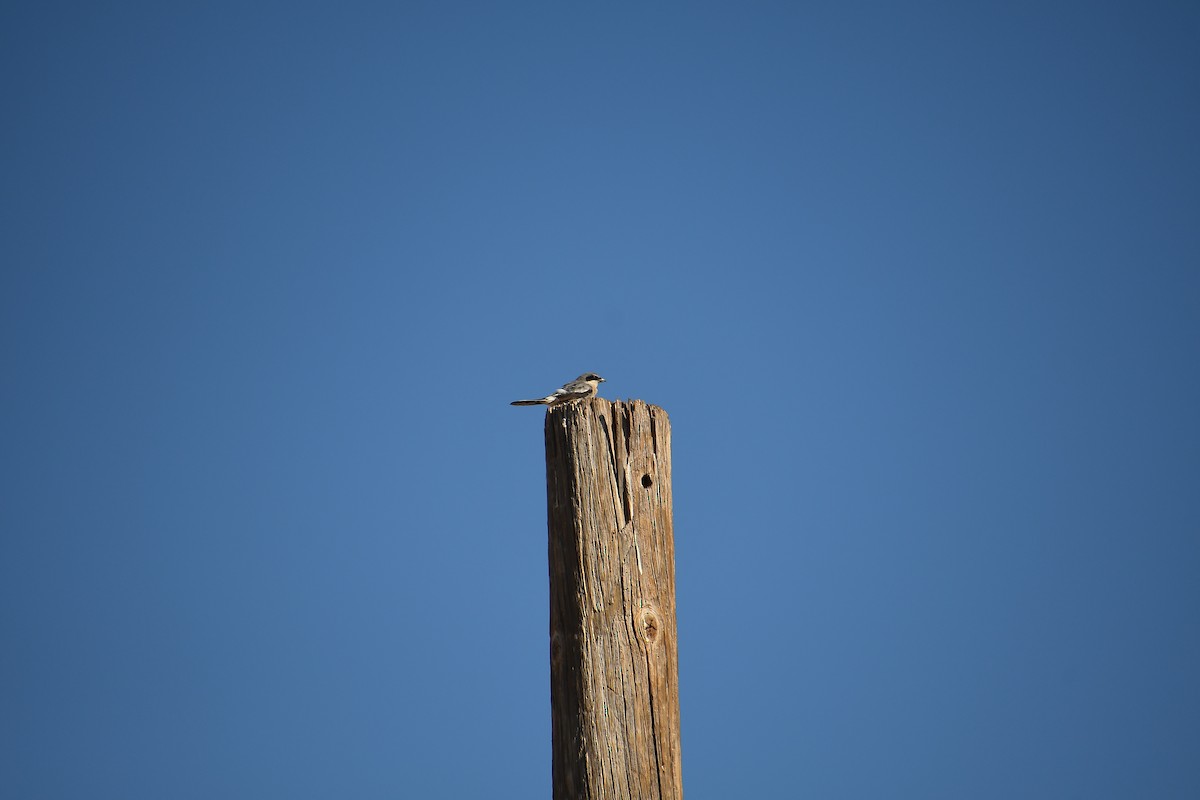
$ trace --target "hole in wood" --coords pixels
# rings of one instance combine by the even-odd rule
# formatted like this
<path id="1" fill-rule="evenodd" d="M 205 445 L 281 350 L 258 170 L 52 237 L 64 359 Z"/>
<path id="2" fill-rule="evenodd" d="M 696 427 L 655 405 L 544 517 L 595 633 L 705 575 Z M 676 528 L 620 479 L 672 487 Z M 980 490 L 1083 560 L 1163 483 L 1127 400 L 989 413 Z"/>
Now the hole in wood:
<path id="1" fill-rule="evenodd" d="M 641 479 L 641 483 L 644 488 L 649 488 L 653 485 L 653 481 L 650 475 L 648 473 L 643 475 Z"/>

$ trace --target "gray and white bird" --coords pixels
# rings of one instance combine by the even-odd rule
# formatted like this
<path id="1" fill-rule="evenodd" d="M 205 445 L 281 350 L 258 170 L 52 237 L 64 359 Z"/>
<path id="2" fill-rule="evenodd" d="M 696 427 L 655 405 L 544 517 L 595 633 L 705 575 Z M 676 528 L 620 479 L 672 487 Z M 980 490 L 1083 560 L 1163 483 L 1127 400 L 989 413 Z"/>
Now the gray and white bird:
<path id="1" fill-rule="evenodd" d="M 548 396 L 538 399 L 520 400 L 514 401 L 510 404 L 516 406 L 539 405 L 545 405 L 551 407 L 595 396 L 598 389 L 598 384 L 606 380 L 595 373 L 589 372 L 581 375 L 576 379 L 566 384 Z"/>

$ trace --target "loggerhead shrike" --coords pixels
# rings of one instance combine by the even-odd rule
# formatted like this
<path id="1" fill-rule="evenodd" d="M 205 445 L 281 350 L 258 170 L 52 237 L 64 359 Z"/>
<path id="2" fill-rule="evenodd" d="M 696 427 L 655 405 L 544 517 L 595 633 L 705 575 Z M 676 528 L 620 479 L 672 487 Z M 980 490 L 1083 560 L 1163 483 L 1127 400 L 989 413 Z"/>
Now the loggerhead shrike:
<path id="1" fill-rule="evenodd" d="M 520 400 L 514 401 L 510 404 L 516 406 L 535 405 L 545 405 L 551 407 L 595 396 L 598 388 L 598 384 L 606 380 L 595 373 L 589 372 L 583 374 L 573 381 L 566 384 L 548 396 L 538 399 Z"/>

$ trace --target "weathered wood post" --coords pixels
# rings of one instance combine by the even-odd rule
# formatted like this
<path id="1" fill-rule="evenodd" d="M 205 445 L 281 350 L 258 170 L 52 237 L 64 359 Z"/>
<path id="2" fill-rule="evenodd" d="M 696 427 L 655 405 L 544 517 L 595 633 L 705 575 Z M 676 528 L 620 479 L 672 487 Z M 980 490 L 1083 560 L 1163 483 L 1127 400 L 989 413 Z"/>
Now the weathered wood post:
<path id="1" fill-rule="evenodd" d="M 549 409 L 545 422 L 549 542 L 551 686 L 554 800 L 677 800 L 682 797 L 669 421 L 665 410 L 640 401 L 616 402 L 594 398 Z"/>

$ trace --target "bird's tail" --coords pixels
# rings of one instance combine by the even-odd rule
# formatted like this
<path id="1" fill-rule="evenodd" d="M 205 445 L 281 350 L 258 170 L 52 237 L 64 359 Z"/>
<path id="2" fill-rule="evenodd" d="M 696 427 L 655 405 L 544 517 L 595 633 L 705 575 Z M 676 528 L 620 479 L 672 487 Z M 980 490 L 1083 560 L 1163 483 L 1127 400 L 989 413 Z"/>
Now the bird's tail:
<path id="1" fill-rule="evenodd" d="M 517 406 L 544 405 L 548 403 L 547 399 L 544 398 L 540 399 L 533 399 L 512 401 L 510 405 Z"/>

